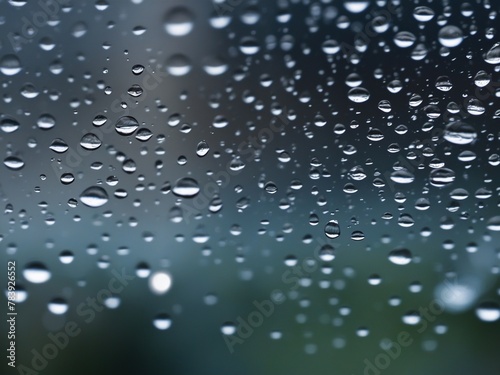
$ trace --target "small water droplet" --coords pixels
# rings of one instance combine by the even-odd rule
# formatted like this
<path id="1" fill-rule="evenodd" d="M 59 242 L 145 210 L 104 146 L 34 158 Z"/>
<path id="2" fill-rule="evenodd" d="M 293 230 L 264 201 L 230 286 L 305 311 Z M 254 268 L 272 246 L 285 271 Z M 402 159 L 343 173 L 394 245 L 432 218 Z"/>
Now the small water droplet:
<path id="1" fill-rule="evenodd" d="M 65 314 L 67 311 L 69 307 L 67 302 L 62 298 L 53 298 L 48 304 L 48 310 L 52 313 L 58 315 Z"/>
<path id="2" fill-rule="evenodd" d="M 203 157 L 210 151 L 208 143 L 205 141 L 200 141 L 197 146 L 196 153 L 199 157 Z"/>
<path id="3" fill-rule="evenodd" d="M 225 335 L 232 335 L 236 333 L 236 327 L 234 323 L 230 322 L 226 322 L 222 324 L 221 328 L 221 332 Z"/>
<path id="4" fill-rule="evenodd" d="M 159 313 L 153 320 L 153 324 L 157 329 L 162 330 L 166 330 L 171 327 L 172 321 L 169 315 L 165 313 Z"/>
<path id="5" fill-rule="evenodd" d="M 477 317 L 481 320 L 485 322 L 492 322 L 496 321 L 500 319 L 500 306 L 498 303 L 494 302 L 482 302 L 475 310 Z"/>

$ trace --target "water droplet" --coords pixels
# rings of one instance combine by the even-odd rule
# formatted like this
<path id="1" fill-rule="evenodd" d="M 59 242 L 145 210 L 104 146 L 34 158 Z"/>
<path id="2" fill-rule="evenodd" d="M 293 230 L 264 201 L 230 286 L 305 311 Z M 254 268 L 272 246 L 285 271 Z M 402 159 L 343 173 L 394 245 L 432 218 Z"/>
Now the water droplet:
<path id="1" fill-rule="evenodd" d="M 64 250 L 60 253 L 59 258 L 60 262 L 64 264 L 69 264 L 73 262 L 74 258 L 74 253 L 69 250 Z"/>
<path id="2" fill-rule="evenodd" d="M 103 125 L 107 122 L 108 118 L 103 115 L 96 115 L 92 122 L 94 126 L 99 127 Z"/>
<path id="3" fill-rule="evenodd" d="M 192 30 L 194 26 L 194 19 L 193 15 L 190 10 L 182 6 L 177 6 L 170 10 L 167 14 L 165 18 L 164 26 L 167 33 L 173 36 L 183 36 L 189 34 Z"/>
<path id="4" fill-rule="evenodd" d="M 206 73 L 212 76 L 215 76 L 220 75 L 224 73 L 228 70 L 229 65 L 221 59 L 222 58 L 211 56 L 213 57 L 207 57 L 203 59 L 203 68 Z"/>
<path id="5" fill-rule="evenodd" d="M 99 148 L 102 144 L 101 140 L 94 134 L 92 133 L 88 133 L 83 136 L 82 137 L 80 141 L 80 146 L 85 149 L 88 150 L 95 150 Z"/>
<path id="6" fill-rule="evenodd" d="M 143 90 L 141 86 L 137 84 L 133 84 L 127 91 L 128 94 L 133 97 L 138 97 L 143 94 Z"/>
<path id="7" fill-rule="evenodd" d="M 395 171 L 391 173 L 390 178 L 393 181 L 400 184 L 407 184 L 411 183 L 415 180 L 415 176 L 410 172 L 406 169 L 402 168 L 400 169 Z"/>
<path id="8" fill-rule="evenodd" d="M 137 64 L 132 67 L 132 73 L 135 75 L 139 75 L 144 71 L 145 67 L 143 65 Z"/>
<path id="9" fill-rule="evenodd" d="M 153 135 L 153 134 L 150 129 L 144 128 L 142 128 L 138 130 L 136 135 L 135 138 L 140 141 L 143 142 L 145 142 L 149 140 Z"/>
<path id="10" fill-rule="evenodd" d="M 447 125 L 443 136 L 445 140 L 451 143 L 458 144 L 462 145 L 471 143 L 477 138 L 477 134 L 474 128 L 470 125 L 461 121 L 456 121 Z"/>
<path id="11" fill-rule="evenodd" d="M 54 117 L 48 114 L 43 114 L 38 118 L 37 123 L 38 128 L 44 130 L 48 130 L 54 127 L 56 122 Z"/>
<path id="12" fill-rule="evenodd" d="M 487 52 L 485 57 L 485 61 L 490 64 L 499 64 L 500 62 L 500 42 L 494 44 L 491 49 Z"/>
<path id="13" fill-rule="evenodd" d="M 260 47 L 257 41 L 254 37 L 245 37 L 241 39 L 240 43 L 239 48 L 242 53 L 246 55 L 252 55 L 257 53 L 260 49 Z"/>
<path id="14" fill-rule="evenodd" d="M 410 311 L 406 313 L 402 318 L 403 323 L 404 323 L 408 325 L 416 325 L 420 323 L 421 319 L 421 317 L 417 311 Z"/>
<path id="15" fill-rule="evenodd" d="M 156 294 L 161 295 L 167 293 L 170 289 L 172 285 L 172 281 L 171 276 L 167 273 L 163 271 L 159 271 L 152 274 L 149 278 L 149 286 L 151 291 Z"/>
<path id="16" fill-rule="evenodd" d="M 397 250 L 392 250 L 389 254 L 388 258 L 393 264 L 400 265 L 406 265 L 410 263 L 412 259 L 412 255 L 410 251 L 407 249 L 395 249 Z"/>
<path id="17" fill-rule="evenodd" d="M 48 304 L 48 310 L 52 313 L 58 315 L 60 315 L 66 313 L 69 307 L 67 302 L 62 298 L 53 298 Z"/>
<path id="18" fill-rule="evenodd" d="M 451 90 L 453 86 L 448 76 L 439 76 L 436 81 L 435 83 L 435 87 L 439 90 L 445 92 L 446 92 Z"/>
<path id="19" fill-rule="evenodd" d="M 141 262 L 137 264 L 136 271 L 136 275 L 141 278 L 147 278 L 151 274 L 151 270 L 148 264 L 144 262 Z"/>
<path id="20" fill-rule="evenodd" d="M 414 9 L 413 14 L 414 17 L 417 21 L 422 22 L 427 22 L 431 20 L 435 16 L 435 12 L 430 8 L 426 6 L 419 6 Z"/>
<path id="21" fill-rule="evenodd" d="M 7 133 L 11 133 L 17 130 L 19 130 L 18 129 L 20 125 L 16 120 L 9 118 L 5 118 L 4 120 L 3 118 L 0 124 L 0 128 L 3 132 Z"/>
<path id="22" fill-rule="evenodd" d="M 123 135 L 130 135 L 133 133 L 138 129 L 139 125 L 138 121 L 133 117 L 129 116 L 123 116 L 118 119 L 118 120 L 115 125 L 115 129 L 118 134 Z"/>
<path id="23" fill-rule="evenodd" d="M 414 44 L 416 40 L 416 36 L 412 33 L 407 31 L 401 31 L 396 34 L 394 38 L 394 42 L 398 47 L 402 48 L 406 48 L 410 47 Z"/>
<path id="24" fill-rule="evenodd" d="M 325 40 L 327 41 L 323 42 L 322 47 L 323 52 L 328 55 L 333 55 L 339 52 L 340 50 L 340 44 L 335 40 Z"/>
<path id="25" fill-rule="evenodd" d="M 28 1 L 26 0 L 8 0 L 9 4 L 16 7 L 21 7 L 27 4 Z"/>
<path id="26" fill-rule="evenodd" d="M 443 187 L 450 184 L 451 183 L 455 180 L 455 173 L 453 170 L 446 168 L 439 168 L 432 170 L 430 173 L 429 182 L 430 180 L 431 185 L 438 187 Z"/>
<path id="27" fill-rule="evenodd" d="M 21 63 L 19 59 L 16 55 L 8 54 L 10 55 L 5 55 L 0 61 L 0 70 L 3 74 L 8 76 L 12 76 L 20 72 L 22 69 Z"/>
<path id="28" fill-rule="evenodd" d="M 488 85 L 491 81 L 491 75 L 484 71 L 485 70 L 481 70 L 477 72 L 474 78 L 474 82 L 476 86 L 480 87 L 484 87 Z"/>
<path id="29" fill-rule="evenodd" d="M 348 93 L 348 98 L 352 101 L 356 103 L 361 103 L 365 102 L 369 99 L 370 95 L 369 91 L 367 89 L 360 87 L 356 87 L 351 89 L 350 89 Z"/>
<path id="30" fill-rule="evenodd" d="M 117 296 L 110 296 L 106 298 L 105 297 L 104 304 L 108 309 L 114 309 L 118 308 L 121 302 L 121 299 Z"/>
<path id="31" fill-rule="evenodd" d="M 270 181 L 265 184 L 264 189 L 268 194 L 275 194 L 278 190 L 278 188 L 274 182 Z"/>
<path id="32" fill-rule="evenodd" d="M 335 259 L 335 257 L 334 248 L 331 246 L 327 244 L 322 246 L 319 252 L 319 256 L 322 261 L 329 262 Z"/>
<path id="33" fill-rule="evenodd" d="M 191 198 L 195 196 L 199 193 L 200 189 L 197 181 L 191 178 L 187 177 L 186 178 L 182 178 L 177 181 L 172 191 L 176 195 L 180 197 L 187 198 Z"/>
<path id="34" fill-rule="evenodd" d="M 51 274 L 49 270 L 48 270 L 46 266 L 39 262 L 33 262 L 26 265 L 25 269 L 23 271 L 23 275 L 26 280 L 32 283 L 43 283 L 47 281 L 51 278 Z"/>
<path id="35" fill-rule="evenodd" d="M 108 196 L 106 192 L 103 188 L 96 186 L 92 186 L 83 191 L 80 196 L 80 201 L 84 204 L 89 207 L 100 207 L 108 202 Z"/>
<path id="36" fill-rule="evenodd" d="M 171 327 L 172 321 L 169 315 L 165 313 L 159 313 L 153 320 L 153 324 L 157 329 L 162 330 L 166 330 Z"/>
<path id="37" fill-rule="evenodd" d="M 280 331 L 275 330 L 270 332 L 270 338 L 274 340 L 278 340 L 282 338 L 283 335 L 281 331 Z"/>
<path id="38" fill-rule="evenodd" d="M 210 151 L 208 143 L 205 141 L 200 141 L 197 146 L 196 153 L 199 157 L 203 157 Z"/>
<path id="39" fill-rule="evenodd" d="M 373 286 L 381 285 L 382 279 L 379 274 L 371 274 L 368 279 L 368 283 Z"/>
<path id="40" fill-rule="evenodd" d="M 69 147 L 64 140 L 60 138 L 55 138 L 57 139 L 54 139 L 49 147 L 51 150 L 57 153 L 62 153 L 66 152 L 69 148 Z"/>
<path id="41" fill-rule="evenodd" d="M 325 226 L 324 230 L 325 234 L 328 238 L 333 239 L 339 237 L 340 233 L 340 227 L 337 220 L 330 220 Z"/>
<path id="42" fill-rule="evenodd" d="M 190 72 L 192 67 L 189 58 L 182 54 L 175 54 L 168 59 L 166 63 L 166 68 L 168 73 L 174 76 L 182 76 L 187 74 Z"/>
<path id="43" fill-rule="evenodd" d="M 236 327 L 234 323 L 230 322 L 225 322 L 221 327 L 221 332 L 225 335 L 233 335 L 235 332 L 236 334 Z"/>
<path id="44" fill-rule="evenodd" d="M 500 216 L 494 216 L 489 219 L 487 225 L 487 229 L 493 231 L 500 231 Z"/>
<path id="45" fill-rule="evenodd" d="M 19 170 L 23 168 L 25 164 L 23 160 L 17 157 L 13 156 L 9 156 L 4 159 L 4 165 L 8 168 L 12 170 Z"/>
<path id="46" fill-rule="evenodd" d="M 498 303 L 494 302 L 482 302 L 475 310 L 477 317 L 481 320 L 485 322 L 492 322 L 497 321 L 500 317 L 500 306 Z"/>
<path id="47" fill-rule="evenodd" d="M 70 173 L 65 173 L 61 175 L 60 179 L 61 183 L 62 183 L 65 185 L 71 184 L 75 179 L 74 175 Z"/>
<path id="48" fill-rule="evenodd" d="M 455 26 L 451 25 L 447 25 L 440 30 L 438 34 L 438 38 L 440 43 L 445 47 L 452 48 L 460 45 L 463 40 L 463 34 L 461 29 Z"/>

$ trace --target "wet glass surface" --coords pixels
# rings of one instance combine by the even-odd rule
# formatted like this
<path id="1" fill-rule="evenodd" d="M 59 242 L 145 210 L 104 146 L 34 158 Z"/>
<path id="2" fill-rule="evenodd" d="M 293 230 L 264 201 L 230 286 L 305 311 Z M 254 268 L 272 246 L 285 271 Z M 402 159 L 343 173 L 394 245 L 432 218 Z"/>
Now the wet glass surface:
<path id="1" fill-rule="evenodd" d="M 0 196 L 3 212 L 0 221 L 0 247 L 3 313 L 16 312 L 14 324 L 2 319 L 2 347 L 15 354 L 15 361 L 4 356 L 3 373 L 22 374 L 329 374 L 351 374 L 500 373 L 496 344 L 500 338 L 499 230 L 500 43 L 497 34 L 500 3 L 495 0 L 474 1 L 256 0 L 124 1 L 0 0 L 0 153 Z M 15 289 L 8 281 L 15 272 Z"/>

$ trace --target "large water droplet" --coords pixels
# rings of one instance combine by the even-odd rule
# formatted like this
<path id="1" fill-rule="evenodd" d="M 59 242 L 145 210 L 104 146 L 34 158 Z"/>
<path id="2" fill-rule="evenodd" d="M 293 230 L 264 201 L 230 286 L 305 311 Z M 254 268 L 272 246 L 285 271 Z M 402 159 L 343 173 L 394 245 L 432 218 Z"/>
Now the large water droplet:
<path id="1" fill-rule="evenodd" d="M 51 115 L 47 114 L 43 114 L 38 118 L 37 123 L 38 127 L 43 130 L 48 130 L 54 127 L 56 123 L 55 118 Z"/>
<path id="2" fill-rule="evenodd" d="M 9 118 L 4 118 L 0 123 L 0 128 L 3 132 L 7 133 L 11 133 L 15 131 L 19 128 L 20 124 L 16 120 Z"/>
<path id="3" fill-rule="evenodd" d="M 416 36 L 412 33 L 407 31 L 401 31 L 396 34 L 394 38 L 394 42 L 398 47 L 402 48 L 406 48 L 410 47 L 414 44 L 416 40 Z"/>
<path id="4" fill-rule="evenodd" d="M 23 160 L 17 157 L 13 156 L 9 156 L 4 159 L 4 165 L 8 168 L 12 170 L 19 170 L 23 168 L 25 164 Z"/>
<path id="5" fill-rule="evenodd" d="M 100 207 L 108 202 L 108 197 L 107 193 L 103 188 L 96 186 L 91 186 L 82 192 L 80 196 L 80 201 L 87 206 L 92 207 Z"/>
<path id="6" fill-rule="evenodd" d="M 393 264 L 400 265 L 406 265 L 410 263 L 412 259 L 412 255 L 410 251 L 407 249 L 395 249 L 397 250 L 392 250 L 389 254 L 388 258 Z"/>
<path id="7" fill-rule="evenodd" d="M 3 74 L 8 76 L 12 76 L 20 72 L 22 68 L 21 63 L 19 59 L 16 55 L 8 54 L 10 55 L 5 55 L 0 61 L 0 70 Z"/>
<path id="8" fill-rule="evenodd" d="M 49 270 L 48 270 L 46 266 L 39 262 L 33 262 L 26 265 L 25 269 L 23 271 L 23 275 L 26 280 L 32 283 L 43 283 L 47 281 L 51 278 L 51 274 Z"/>
<path id="9" fill-rule="evenodd" d="M 498 303 L 494 302 L 482 302 L 476 309 L 476 314 L 478 318 L 485 322 L 492 322 L 497 321 L 500 317 L 500 306 Z"/>
<path id="10" fill-rule="evenodd" d="M 361 103 L 365 102 L 369 99 L 370 95 L 369 91 L 367 89 L 360 87 L 356 87 L 351 89 L 350 89 L 348 93 L 348 98 L 352 101 L 356 103 Z"/>
<path id="11" fill-rule="evenodd" d="M 344 1 L 344 6 L 346 10 L 352 13 L 360 13 L 362 12 L 369 6 L 370 2 L 366 0 L 346 0 L 348 1 Z"/>
<path id="12" fill-rule="evenodd" d="M 185 177 L 187 178 L 182 178 L 178 180 L 172 190 L 175 195 L 185 198 L 191 198 L 195 196 L 199 193 L 200 189 L 198 182 L 194 178 Z"/>
<path id="13" fill-rule="evenodd" d="M 487 225 L 487 229 L 493 231 L 500 231 L 500 216 L 494 216 L 489 219 Z"/>
<path id="14" fill-rule="evenodd" d="M 434 17 L 435 13 L 432 9 L 426 6 L 419 6 L 414 9 L 413 14 L 414 18 L 418 21 L 423 22 L 427 22 L 429 21 Z"/>
<path id="15" fill-rule="evenodd" d="M 123 117 L 119 118 L 115 125 L 115 129 L 118 134 L 123 135 L 129 135 L 133 133 L 138 129 L 139 125 L 138 121 L 133 117 L 129 116 L 121 116 Z"/>
<path id="16" fill-rule="evenodd" d="M 87 133 L 81 138 L 80 142 L 80 146 L 85 149 L 88 150 L 94 150 L 100 147 L 102 143 L 101 141 L 95 134 L 91 133 Z"/>
<path id="17" fill-rule="evenodd" d="M 477 138 L 477 134 L 474 128 L 470 125 L 461 121 L 456 121 L 447 125 L 443 136 L 445 140 L 449 141 L 451 143 L 463 145 L 461 144 L 468 144 L 473 142 Z"/>
<path id="18" fill-rule="evenodd" d="M 445 47 L 452 48 L 458 46 L 463 40 L 463 34 L 461 29 L 455 26 L 451 25 L 447 25 L 440 30 L 438 34 L 438 38 L 440 43 Z"/>
<path id="19" fill-rule="evenodd" d="M 391 173 L 391 177 L 390 175 L 391 180 L 397 183 L 402 184 L 407 184 L 412 183 L 415 179 L 415 177 L 411 172 L 404 168 L 402 168 Z"/>
<path id="20" fill-rule="evenodd" d="M 429 180 L 431 184 L 432 185 L 438 187 L 443 187 L 451 183 L 455 180 L 455 173 L 453 170 L 446 168 L 437 168 L 431 171 Z"/>
<path id="21" fill-rule="evenodd" d="M 57 153 L 63 153 L 69 149 L 69 147 L 64 140 L 60 138 L 55 138 L 57 139 L 54 139 L 49 147 L 51 150 Z"/>
<path id="22" fill-rule="evenodd" d="M 330 220 L 325 226 L 324 230 L 325 234 L 328 238 L 333 239 L 339 237 L 340 233 L 340 227 L 337 220 Z"/>
<path id="23" fill-rule="evenodd" d="M 165 18 L 164 26 L 167 33 L 173 36 L 183 36 L 189 34 L 192 30 L 194 26 L 194 19 L 193 15 L 190 10 L 182 6 L 177 6 L 170 10 L 167 14 Z"/>
<path id="24" fill-rule="evenodd" d="M 491 49 L 486 53 L 485 57 L 485 61 L 490 64 L 499 64 L 500 62 L 500 41 L 499 43 L 495 43 Z"/>

